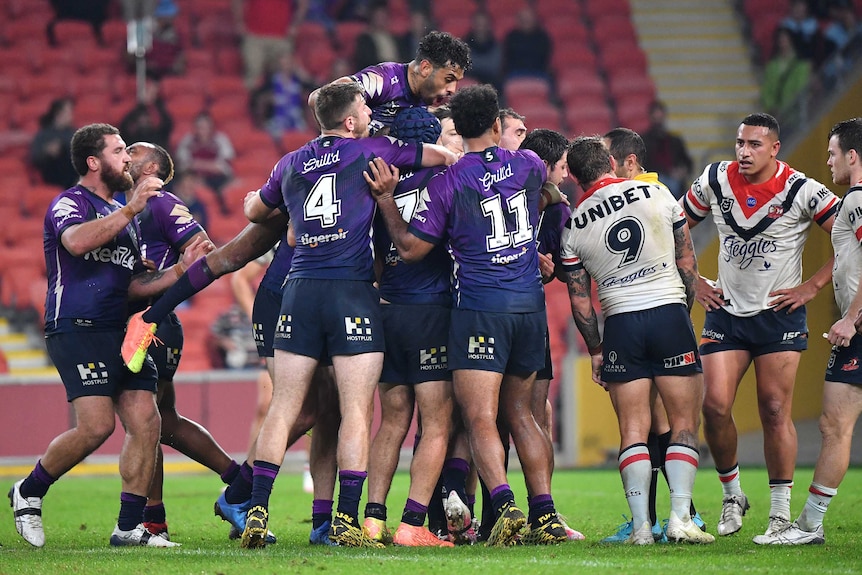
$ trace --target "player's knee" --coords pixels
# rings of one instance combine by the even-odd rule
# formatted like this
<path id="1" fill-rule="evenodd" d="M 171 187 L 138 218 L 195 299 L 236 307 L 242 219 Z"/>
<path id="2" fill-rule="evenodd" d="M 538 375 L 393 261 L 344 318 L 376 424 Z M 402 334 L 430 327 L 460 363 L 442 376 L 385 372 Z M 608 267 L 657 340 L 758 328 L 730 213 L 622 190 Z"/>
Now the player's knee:
<path id="1" fill-rule="evenodd" d="M 768 399 L 761 402 L 759 408 L 762 424 L 764 428 L 774 428 L 782 426 L 786 423 L 790 416 L 787 405 L 783 401 L 775 399 Z"/>

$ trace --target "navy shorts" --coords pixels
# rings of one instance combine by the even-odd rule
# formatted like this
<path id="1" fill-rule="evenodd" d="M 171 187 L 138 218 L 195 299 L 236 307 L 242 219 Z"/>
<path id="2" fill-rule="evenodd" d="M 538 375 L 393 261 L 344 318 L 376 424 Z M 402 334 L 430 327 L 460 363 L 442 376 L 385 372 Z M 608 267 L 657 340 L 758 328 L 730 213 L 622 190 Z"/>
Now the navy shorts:
<path id="1" fill-rule="evenodd" d="M 606 318 L 604 331 L 602 381 L 612 383 L 621 383 L 644 378 L 653 379 L 658 376 L 685 376 L 702 372 L 696 340 L 688 311 L 683 304 L 669 304 L 641 311 L 614 314 Z"/>
<path id="2" fill-rule="evenodd" d="M 282 303 L 274 334 L 273 348 L 322 360 L 328 354 L 332 356 L 351 355 L 374 352 L 381 352 L 385 350 L 378 291 L 371 283 L 359 281 L 295 278 L 287 281 L 284 289 Z"/>
<path id="3" fill-rule="evenodd" d="M 117 397 L 122 390 L 145 390 L 155 393 L 157 388 L 157 372 L 152 359 L 148 355 L 140 372 L 136 374 L 129 371 L 124 365 L 120 351 L 125 332 L 121 329 L 113 331 L 79 332 L 67 332 L 54 334 L 46 338 L 47 351 L 59 374 L 66 390 L 67 401 L 86 396 L 98 396 Z"/>
<path id="4" fill-rule="evenodd" d="M 453 308 L 449 336 L 449 366 L 451 370 L 466 369 L 520 375 L 536 372 L 544 367 L 546 354 L 547 317 L 545 311 L 525 313 L 504 313 L 484 312 Z"/>
<path id="5" fill-rule="evenodd" d="M 383 368 L 380 381 L 389 384 L 404 384 L 411 385 L 431 381 L 451 381 L 451 373 L 448 368 L 447 350 L 451 312 L 449 307 L 437 305 L 413 305 L 385 304 L 381 307 L 386 347 Z"/>
<path id="6" fill-rule="evenodd" d="M 734 316 L 722 308 L 707 312 L 700 342 L 700 351 L 701 355 L 730 350 L 746 350 L 754 357 L 770 353 L 786 351 L 802 351 L 808 348 L 808 331 L 806 321 L 806 310 L 803 306 L 792 312 L 765 310 L 756 315 L 748 317 L 740 317 Z"/>
<path id="7" fill-rule="evenodd" d="M 148 352 L 156 367 L 160 381 L 173 381 L 181 358 L 184 340 L 182 325 L 177 316 L 172 312 L 159 324 L 155 336 L 161 341 L 160 345 L 154 341 L 149 347 Z"/>
<path id="8" fill-rule="evenodd" d="M 862 336 L 857 334 L 852 337 L 849 347 L 833 346 L 828 361 L 825 374 L 825 380 L 830 382 L 843 383 L 854 385 L 862 385 Z"/>
<path id="9" fill-rule="evenodd" d="M 259 357 L 265 358 L 274 356 L 273 345 L 273 337 L 277 320 L 279 316 L 282 302 L 282 292 L 274 291 L 261 285 L 258 289 L 254 300 L 252 316 L 253 331 Z"/>
<path id="10" fill-rule="evenodd" d="M 554 377 L 553 367 L 551 357 L 551 353 L 549 337 L 549 333 L 547 330 L 545 336 L 546 346 L 545 363 L 544 367 L 537 372 L 536 377 L 537 380 L 552 380 Z"/>

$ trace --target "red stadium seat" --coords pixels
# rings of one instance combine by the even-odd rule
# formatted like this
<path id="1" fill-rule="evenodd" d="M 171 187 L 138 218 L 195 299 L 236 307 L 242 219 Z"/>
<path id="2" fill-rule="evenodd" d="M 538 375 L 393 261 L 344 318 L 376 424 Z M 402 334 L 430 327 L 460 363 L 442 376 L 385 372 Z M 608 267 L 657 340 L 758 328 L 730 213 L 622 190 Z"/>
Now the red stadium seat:
<path id="1" fill-rule="evenodd" d="M 236 95 L 231 95 L 218 98 L 208 108 L 210 114 L 218 126 L 236 119 L 248 119 L 248 99 L 247 95 L 238 96 Z"/>
<path id="2" fill-rule="evenodd" d="M 585 12 L 590 19 L 594 20 L 605 14 L 611 13 L 623 15 L 630 17 L 631 12 L 628 0 L 584 0 L 584 8 Z"/>
<path id="3" fill-rule="evenodd" d="M 337 23 L 335 36 L 336 48 L 339 54 L 343 57 L 347 58 L 352 62 L 356 44 L 356 40 L 358 36 L 367 30 L 367 26 L 364 22 L 346 21 Z"/>
<path id="4" fill-rule="evenodd" d="M 456 37 L 462 38 L 466 37 L 470 30 L 471 26 L 471 15 L 457 14 L 458 13 L 444 16 L 438 20 L 440 29 L 447 32 Z"/>
<path id="5" fill-rule="evenodd" d="M 211 100 L 216 101 L 227 98 L 240 99 L 247 102 L 249 94 L 241 76 L 216 76 L 214 75 L 208 80 L 206 88 Z"/>
<path id="6" fill-rule="evenodd" d="M 214 70 L 214 50 L 210 48 L 189 48 L 184 50 L 184 55 L 186 62 L 186 70 L 189 71 L 204 69 L 205 70 Z"/>
<path id="7" fill-rule="evenodd" d="M 318 136 L 320 134 L 310 131 L 289 131 L 282 134 L 281 147 L 284 153 L 288 153 L 296 150 Z"/>
<path id="8" fill-rule="evenodd" d="M 503 89 L 503 94 L 506 99 L 523 97 L 526 96 L 535 97 L 547 100 L 550 93 L 550 86 L 548 81 L 542 78 L 530 77 L 516 77 L 506 80 Z"/>
<path id="9" fill-rule="evenodd" d="M 215 68 L 219 74 L 228 75 L 241 75 L 243 71 L 243 64 L 240 52 L 235 48 L 226 46 L 218 49 L 215 55 Z"/>
<path id="10" fill-rule="evenodd" d="M 655 86 L 651 77 L 639 70 L 633 69 L 618 70 L 609 79 L 609 89 L 610 93 L 614 98 L 618 99 L 636 95 L 642 96 L 651 100 L 654 99 L 656 92 Z"/>
<path id="11" fill-rule="evenodd" d="M 184 94 L 178 94 L 166 99 L 166 106 L 169 112 L 176 121 L 191 121 L 200 113 L 206 109 L 206 100 L 202 94 L 198 93 L 188 93 Z"/>
<path id="12" fill-rule="evenodd" d="M 560 110 L 555 106 L 548 103 L 542 104 L 535 104 L 530 107 L 520 108 L 517 111 L 526 117 L 525 122 L 529 130 L 537 128 L 546 128 L 559 131 L 562 125 Z"/>
<path id="13" fill-rule="evenodd" d="M 597 105 L 594 107 L 567 107 L 564 113 L 565 118 L 570 134 L 574 136 L 581 135 L 586 135 L 605 134 L 612 126 L 613 120 L 610 108 L 606 105 Z"/>
<path id="14" fill-rule="evenodd" d="M 436 22 L 441 22 L 451 16 L 465 17 L 469 18 L 478 8 L 475 0 L 436 0 L 431 4 L 432 12 L 432 16 Z"/>
<path id="15" fill-rule="evenodd" d="M 54 33 L 57 45 L 67 47 L 71 45 L 90 44 L 96 44 L 93 27 L 87 22 L 76 20 L 59 20 L 54 23 Z"/>

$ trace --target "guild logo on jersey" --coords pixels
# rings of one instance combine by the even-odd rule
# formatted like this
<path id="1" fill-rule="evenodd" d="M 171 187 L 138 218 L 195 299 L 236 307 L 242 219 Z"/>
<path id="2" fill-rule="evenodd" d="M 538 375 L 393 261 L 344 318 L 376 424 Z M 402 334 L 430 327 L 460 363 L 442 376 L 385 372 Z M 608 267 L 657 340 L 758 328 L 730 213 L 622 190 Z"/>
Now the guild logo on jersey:
<path id="1" fill-rule="evenodd" d="M 859 365 L 858 358 L 853 358 L 841 367 L 841 371 L 845 371 L 845 372 L 858 370 L 860 366 Z"/>
<path id="2" fill-rule="evenodd" d="M 481 359 L 487 360 L 494 359 L 494 346 L 495 340 L 493 337 L 483 336 L 470 336 L 468 344 L 468 353 L 467 357 L 474 360 Z"/>
<path id="3" fill-rule="evenodd" d="M 176 348 L 168 347 L 166 351 L 166 360 L 167 366 L 172 367 L 175 369 L 177 368 L 180 361 L 182 351 L 180 348 Z"/>
<path id="4" fill-rule="evenodd" d="M 292 335 L 292 325 L 291 327 L 292 316 L 288 314 L 281 314 L 278 319 L 275 328 L 274 335 L 274 339 L 290 339 Z M 263 326 L 260 324 L 260 330 L 262 333 Z M 263 341 L 263 335 L 261 334 L 260 340 Z"/>
<path id="5" fill-rule="evenodd" d="M 694 364 L 696 361 L 696 353 L 693 351 L 668 358 L 664 358 L 664 368 L 675 368 Z"/>
<path id="6" fill-rule="evenodd" d="M 486 173 L 481 179 L 484 190 L 489 191 L 492 185 L 503 181 L 513 176 L 513 169 L 511 164 L 506 164 L 498 169 L 495 173 Z"/>
<path id="7" fill-rule="evenodd" d="M 108 374 L 105 363 L 101 362 L 91 362 L 84 364 L 77 364 L 79 375 L 84 386 L 103 385 L 108 384 Z"/>
<path id="8" fill-rule="evenodd" d="M 720 206 L 721 212 L 725 213 L 729 212 L 733 208 L 735 201 L 731 198 L 724 198 L 721 202 Z"/>
<path id="9" fill-rule="evenodd" d="M 170 216 L 174 218 L 177 225 L 182 226 L 190 223 L 194 221 L 194 219 L 189 210 L 185 205 L 177 204 L 173 206 L 171 211 Z"/>
<path id="10" fill-rule="evenodd" d="M 345 329 L 347 337 L 347 341 L 363 341 L 368 342 L 372 341 L 372 330 L 370 318 L 350 317 L 344 317 Z"/>
<path id="11" fill-rule="evenodd" d="M 777 219 L 783 215 L 783 207 L 779 204 L 770 205 L 767 217 L 771 219 Z"/>
<path id="12" fill-rule="evenodd" d="M 421 349 L 419 358 L 420 364 L 419 369 L 424 371 L 438 369 L 448 369 L 447 349 L 445 345 L 438 348 L 434 347 L 429 349 Z"/>

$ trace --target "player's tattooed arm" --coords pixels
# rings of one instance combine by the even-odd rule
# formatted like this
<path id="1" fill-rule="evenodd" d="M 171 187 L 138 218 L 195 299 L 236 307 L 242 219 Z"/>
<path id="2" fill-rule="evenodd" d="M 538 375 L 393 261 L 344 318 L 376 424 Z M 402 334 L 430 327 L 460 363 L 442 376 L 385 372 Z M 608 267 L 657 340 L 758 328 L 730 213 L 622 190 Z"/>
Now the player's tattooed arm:
<path id="1" fill-rule="evenodd" d="M 682 225 L 674 229 L 675 259 L 677 268 L 685 288 L 687 308 L 690 312 L 695 300 L 697 283 L 699 279 L 696 256 L 687 225 Z"/>
<path id="2" fill-rule="evenodd" d="M 591 355 L 601 352 L 601 337 L 599 332 L 597 316 L 592 303 L 591 288 L 591 278 L 584 268 L 574 271 L 567 271 L 566 278 L 573 317 Z"/>

